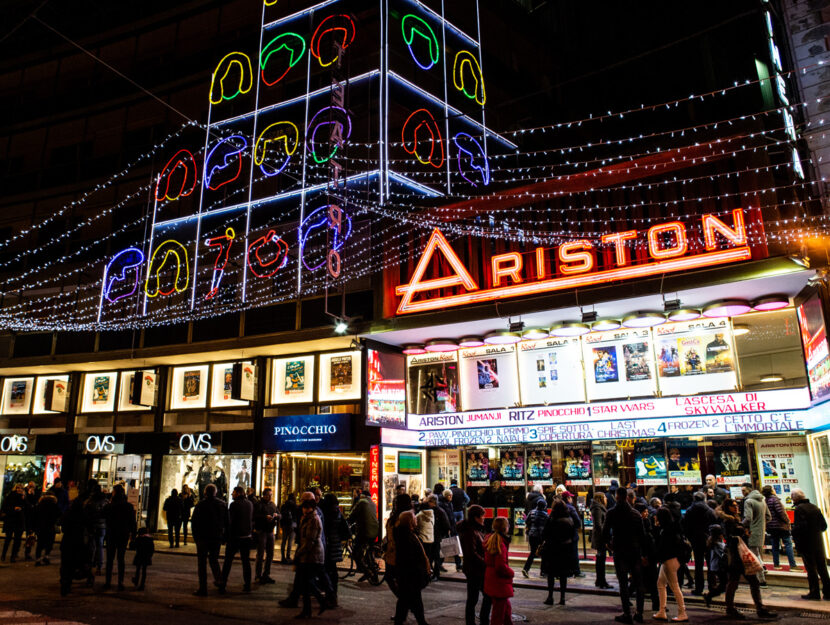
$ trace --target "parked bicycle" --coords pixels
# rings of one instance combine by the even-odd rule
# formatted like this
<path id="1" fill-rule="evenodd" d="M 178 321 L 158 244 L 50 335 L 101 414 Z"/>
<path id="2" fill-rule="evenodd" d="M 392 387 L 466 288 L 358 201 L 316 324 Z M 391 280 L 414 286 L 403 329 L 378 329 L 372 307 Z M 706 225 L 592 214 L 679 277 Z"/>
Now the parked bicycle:
<path id="1" fill-rule="evenodd" d="M 385 564 L 383 560 L 383 550 L 380 544 L 376 541 L 366 547 L 359 566 L 354 554 L 354 532 L 346 542 L 343 553 L 343 562 L 348 564 L 348 568 L 341 568 L 339 574 L 340 579 L 346 579 L 352 576 L 360 574 L 359 582 L 364 579 L 374 586 L 380 586 L 385 581 Z"/>

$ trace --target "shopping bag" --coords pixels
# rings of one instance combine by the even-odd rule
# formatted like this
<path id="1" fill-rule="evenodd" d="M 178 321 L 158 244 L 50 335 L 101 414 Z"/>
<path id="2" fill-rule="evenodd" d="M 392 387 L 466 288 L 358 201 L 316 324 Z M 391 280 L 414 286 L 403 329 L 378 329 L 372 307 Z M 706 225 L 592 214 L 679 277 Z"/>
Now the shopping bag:
<path id="1" fill-rule="evenodd" d="M 440 547 L 440 557 L 445 558 L 460 556 L 462 552 L 459 538 L 456 536 L 453 536 L 442 539 Z"/>
<path id="2" fill-rule="evenodd" d="M 763 565 L 755 554 L 748 548 L 743 539 L 739 538 L 738 541 L 738 551 L 744 570 L 746 576 L 756 575 L 763 570 Z"/>

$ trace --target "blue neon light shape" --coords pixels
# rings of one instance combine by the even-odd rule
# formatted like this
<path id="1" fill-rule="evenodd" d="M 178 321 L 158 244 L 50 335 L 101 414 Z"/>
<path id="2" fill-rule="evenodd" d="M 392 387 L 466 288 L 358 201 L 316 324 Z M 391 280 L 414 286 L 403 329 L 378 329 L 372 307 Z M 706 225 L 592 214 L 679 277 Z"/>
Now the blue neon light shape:
<path id="1" fill-rule="evenodd" d="M 459 172 L 464 179 L 474 186 L 478 186 L 477 182 L 469 178 L 465 173 L 465 169 L 462 163 L 462 155 L 466 160 L 468 165 L 479 173 L 482 185 L 487 186 L 490 181 L 490 173 L 489 162 L 482 146 L 476 139 L 467 133 L 459 132 L 453 137 L 453 141 L 458 150 L 457 163 Z"/>
<path id="2" fill-rule="evenodd" d="M 326 264 L 326 260 L 312 267 L 306 261 L 304 254 L 305 247 L 308 239 L 314 231 L 322 228 L 331 227 L 329 220 L 328 211 L 330 205 L 324 205 L 311 212 L 303 221 L 300 228 L 301 235 L 300 240 L 300 253 L 303 264 L 309 271 L 314 271 L 322 267 Z M 345 234 L 339 235 L 336 229 L 332 228 L 334 233 L 331 248 L 335 251 L 339 251 L 342 247 L 345 241 L 349 239 L 352 232 L 352 224 L 351 217 L 344 211 L 341 212 L 347 223 L 345 230 Z"/>
<path id="3" fill-rule="evenodd" d="M 316 163 L 320 164 L 324 164 L 334 157 L 339 146 L 335 146 L 329 155 L 325 158 L 321 160 L 316 154 L 315 141 L 317 131 L 324 126 L 331 124 L 341 124 L 341 130 L 344 130 L 342 122 L 338 119 L 321 121 L 317 123 L 317 118 L 322 114 L 330 110 L 340 111 L 348 124 L 346 131 L 341 134 L 343 141 L 347 140 L 350 136 L 352 129 L 352 123 L 350 117 L 344 108 L 336 106 L 328 106 L 321 109 L 314 115 L 307 128 L 307 148 Z"/>
<path id="4" fill-rule="evenodd" d="M 138 268 L 144 263 L 145 256 L 142 250 L 134 247 L 129 247 L 116 254 L 110 261 L 106 267 L 104 273 L 104 296 L 111 304 L 120 299 L 132 296 L 138 290 L 139 276 L 140 272 Z M 111 293 L 118 283 L 127 281 L 126 271 L 135 268 L 135 276 L 133 286 L 129 293 L 122 294 L 112 298 Z"/>
<path id="5" fill-rule="evenodd" d="M 246 138 L 242 135 L 233 135 L 217 142 L 208 154 L 206 161 L 204 182 L 206 187 L 211 190 L 215 190 L 237 179 L 241 173 L 242 163 L 241 153 L 247 148 L 248 142 Z M 231 166 L 232 166 L 232 158 L 238 157 L 236 162 L 238 167 L 237 173 L 231 178 L 222 182 L 215 187 L 211 186 L 213 176 Z M 241 147 L 236 147 L 233 141 L 241 141 Z"/>

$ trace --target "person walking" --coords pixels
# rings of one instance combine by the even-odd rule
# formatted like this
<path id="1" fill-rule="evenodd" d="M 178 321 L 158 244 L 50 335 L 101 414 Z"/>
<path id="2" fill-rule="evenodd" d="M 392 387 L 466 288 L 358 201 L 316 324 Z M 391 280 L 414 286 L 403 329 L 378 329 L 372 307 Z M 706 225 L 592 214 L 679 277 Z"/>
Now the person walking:
<path id="1" fill-rule="evenodd" d="M 539 484 L 535 484 L 525 498 L 525 517 L 529 517 L 537 508 L 539 500 L 544 500 L 543 487 Z"/>
<path id="2" fill-rule="evenodd" d="M 613 555 L 615 568 L 620 590 L 620 596 L 623 613 L 615 617 L 616 622 L 631 624 L 635 618 L 640 623 L 643 617 L 644 597 L 642 568 L 643 550 L 645 535 L 643 520 L 628 502 L 628 489 L 620 488 L 615 492 L 616 502 L 614 508 L 608 511 L 603 532 L 603 541 L 609 551 Z M 630 593 L 633 588 L 636 598 L 636 611 L 633 619 L 631 614 Z"/>
<path id="3" fill-rule="evenodd" d="M 190 522 L 192 510 L 195 504 L 195 495 L 192 489 L 187 484 L 183 484 L 180 494 L 182 505 L 182 515 L 181 520 L 183 545 L 187 547 L 188 541 L 188 526 Z"/>
<path id="4" fill-rule="evenodd" d="M 483 506 L 473 505 L 468 508 L 467 519 L 457 525 L 459 538 L 461 543 L 463 557 L 462 562 L 462 570 L 466 577 L 467 593 L 465 608 L 465 625 L 475 625 L 475 610 L 479 595 L 483 596 L 479 616 L 480 625 L 489 625 L 490 620 L 491 600 L 484 590 L 485 553 L 484 546 L 485 535 L 484 518 L 485 512 Z"/>
<path id="5" fill-rule="evenodd" d="M 274 554 L 275 540 L 274 532 L 279 518 L 279 513 L 273 499 L 271 488 L 265 488 L 260 498 L 254 508 L 254 525 L 257 549 L 256 553 L 255 578 L 260 584 L 272 584 L 276 581 L 270 577 L 270 572 Z"/>
<path id="6" fill-rule="evenodd" d="M 745 482 L 741 488 L 744 496 L 743 519 L 749 530 L 749 535 L 747 544 L 750 549 L 758 558 L 762 565 L 762 569 L 758 574 L 758 578 L 761 588 L 767 588 L 765 570 L 763 566 L 763 550 L 766 534 L 766 525 L 771 517 L 763 496 L 757 489 L 753 489 L 751 483 Z"/>
<path id="7" fill-rule="evenodd" d="M 392 510 L 386 522 L 385 529 L 385 533 L 386 547 L 383 555 L 386 567 L 385 579 L 394 596 L 398 597 L 398 592 L 396 571 L 397 559 L 395 537 L 394 531 L 397 526 L 400 514 L 406 511 L 412 510 L 412 505 L 410 496 L 406 494 L 400 494 L 395 496 L 393 503 Z"/>
<path id="8" fill-rule="evenodd" d="M 707 548 L 708 534 L 708 528 L 717 521 L 714 511 L 707 505 L 705 493 L 699 491 L 693 494 L 693 503 L 687 510 L 682 520 L 682 528 L 692 547 L 694 566 L 694 588 L 691 594 L 699 596 L 703 594 L 705 582 L 704 571 L 704 564 L 708 570 L 710 566 L 709 557 L 709 552 Z"/>
<path id="9" fill-rule="evenodd" d="M 236 486 L 232 492 L 233 500 L 228 509 L 228 526 L 226 534 L 227 539 L 222 572 L 222 580 L 218 587 L 220 593 L 224 592 L 228 581 L 234 558 L 239 553 L 241 561 L 243 576 L 243 591 L 248 593 L 251 589 L 251 573 L 250 552 L 253 545 L 253 505 L 247 497 L 244 487 Z"/>
<path id="10" fill-rule="evenodd" d="M 573 567 L 569 575 L 576 577 L 585 577 L 585 574 L 581 572 L 579 558 L 579 536 L 582 529 L 582 524 L 580 515 L 576 508 L 572 503 L 572 494 L 565 489 L 560 495 L 562 500 L 565 504 L 574 526 L 573 539 L 571 547 L 573 553 L 570 561 Z"/>
<path id="11" fill-rule="evenodd" d="M 443 485 L 439 483 L 438 486 L 442 486 L 440 492 L 434 492 L 438 498 L 438 505 L 443 510 L 447 517 L 450 529 L 449 536 L 457 536 L 457 523 L 455 519 L 454 509 L 452 503 L 453 495 L 451 490 L 447 489 L 443 489 Z M 460 554 L 454 557 L 456 572 L 462 572 L 462 562 Z M 442 564 L 439 568 L 438 573 L 447 572 L 443 565 L 443 557 L 441 560 Z"/>
<path id="12" fill-rule="evenodd" d="M 62 480 L 57 477 L 54 481 L 52 486 L 46 491 L 56 497 L 61 514 L 62 515 L 66 514 L 70 506 L 70 502 L 68 494 L 66 490 L 63 486 Z"/>
<path id="13" fill-rule="evenodd" d="M 214 585 L 219 586 L 223 583 L 223 578 L 219 563 L 219 555 L 221 547 L 221 543 L 228 525 L 228 509 L 225 502 L 216 497 L 217 490 L 215 485 L 209 483 L 204 487 L 203 496 L 194 508 L 191 520 L 191 526 L 192 534 L 197 550 L 198 589 L 193 593 L 197 596 L 207 596 L 207 566 L 210 566 L 214 581 Z"/>
<path id="14" fill-rule="evenodd" d="M 683 537 L 679 526 L 671 511 L 666 507 L 662 507 L 657 511 L 655 524 L 656 530 L 656 550 L 660 568 L 657 584 L 657 589 L 659 597 L 659 608 L 657 613 L 653 615 L 654 620 L 665 621 L 669 620 L 666 610 L 667 600 L 667 586 L 670 586 L 678 607 L 678 615 L 670 619 L 675 622 L 685 622 L 689 620 L 686 613 L 684 599 L 678 578 L 681 561 L 685 559 Z"/>
<path id="15" fill-rule="evenodd" d="M 567 589 L 567 579 L 574 567 L 572 546 L 573 538 L 573 521 L 565 503 L 558 499 L 554 504 L 549 519 L 547 515 L 542 535 L 542 571 L 547 577 L 547 583 L 548 595 L 544 602 L 547 606 L 553 604 L 553 596 L 556 580 L 559 580 L 560 588 L 560 594 L 559 605 L 565 605 L 565 596 Z"/>
<path id="16" fill-rule="evenodd" d="M 790 520 L 781 502 L 770 485 L 765 485 L 761 491 L 770 514 L 769 520 L 767 524 L 767 531 L 770 536 L 771 541 L 773 564 L 773 569 L 780 569 L 780 553 L 782 544 L 791 570 L 798 570 L 794 555 Z"/>
<path id="17" fill-rule="evenodd" d="M 65 514 L 61 516 L 60 567 L 60 594 L 63 598 L 70 593 L 72 582 L 76 577 L 85 577 L 88 586 L 93 586 L 94 576 L 91 571 L 88 544 L 87 520 L 85 514 L 85 496 L 78 496 L 71 503 Z"/>
<path id="18" fill-rule="evenodd" d="M 135 555 L 133 561 L 133 565 L 137 567 L 135 575 L 131 580 L 134 586 L 142 592 L 145 588 L 147 568 L 152 564 L 152 557 L 154 553 L 154 542 L 147 527 L 141 527 L 135 540 Z"/>
<path id="19" fill-rule="evenodd" d="M 734 608 L 734 597 L 742 576 L 745 578 L 750 587 L 750 591 L 759 618 L 775 618 L 776 614 L 769 611 L 763 604 L 758 575 L 745 575 L 744 566 L 739 551 L 739 542 L 748 538 L 749 533 L 740 518 L 737 503 L 732 499 L 728 497 L 723 501 L 718 517 L 724 529 L 727 547 L 727 575 L 728 579 L 725 591 L 726 615 L 735 618 L 743 618 L 742 614 Z"/>
<path id="20" fill-rule="evenodd" d="M 434 560 L 435 544 L 435 516 L 432 508 L 426 506 L 420 508 L 416 515 L 417 529 L 417 535 L 423 546 L 425 552 L 430 563 L 431 571 Z"/>
<path id="21" fill-rule="evenodd" d="M 637 502 L 632 506 L 641 517 L 644 528 L 644 540 L 642 548 L 642 564 L 644 593 L 651 599 L 651 609 L 655 612 L 659 612 L 659 598 L 657 584 L 659 573 L 659 561 L 657 551 L 657 545 L 656 510 L 652 511 L 645 503 Z"/>
<path id="22" fill-rule="evenodd" d="M 337 497 L 332 493 L 327 493 L 323 498 L 321 505 L 324 519 L 323 530 L 325 541 L 324 568 L 331 585 L 331 594 L 325 598 L 329 607 L 337 607 L 338 601 L 338 575 L 337 564 L 343 561 L 343 545 L 350 535 L 350 529 L 346 520 L 341 511 Z"/>
<path id="23" fill-rule="evenodd" d="M 443 568 L 443 559 L 441 556 L 441 544 L 444 539 L 450 536 L 451 525 L 446 513 L 438 504 L 438 496 L 431 494 L 425 499 L 425 505 L 427 509 L 432 511 L 434 522 L 434 538 L 432 552 L 430 555 L 430 561 L 433 573 L 433 578 L 436 580 L 440 579 L 440 573 Z"/>
<path id="24" fill-rule="evenodd" d="M 512 609 L 510 598 L 514 595 L 513 584 L 514 572 L 508 564 L 509 532 L 509 520 L 503 517 L 497 517 L 493 523 L 493 531 L 486 539 L 484 543 L 485 559 L 484 586 L 484 593 L 491 598 L 492 604 L 490 619 L 491 625 L 512 625 Z"/>
<path id="25" fill-rule="evenodd" d="M 24 495 L 25 505 L 24 510 L 25 526 L 24 561 L 31 561 L 32 557 L 31 553 L 36 543 L 35 524 L 34 516 L 36 507 L 40 494 L 36 487 L 34 482 L 30 481 L 24 488 Z"/>
<path id="26" fill-rule="evenodd" d="M 403 625 L 409 612 L 412 612 L 418 625 L 427 625 L 421 591 L 428 585 L 431 575 L 429 560 L 417 533 L 418 523 L 413 510 L 406 510 L 400 514 L 394 532 L 396 559 L 395 571 L 398 591 L 394 621 L 395 625 Z"/>
<path id="27" fill-rule="evenodd" d="M 323 570 L 325 559 L 325 554 L 323 542 L 323 525 L 316 511 L 317 503 L 313 496 L 303 500 L 301 508 L 302 515 L 298 531 L 298 544 L 295 554 L 296 575 L 295 580 L 295 586 L 302 598 L 302 610 L 298 618 L 305 619 L 311 617 L 311 595 L 315 596 L 319 604 L 319 615 L 327 609 L 327 604 L 315 581 L 319 577 L 325 574 Z"/>
<path id="28" fill-rule="evenodd" d="M 453 495 L 452 499 L 454 516 L 456 523 L 461 522 L 464 518 L 464 510 L 470 502 L 470 499 L 466 492 L 458 486 L 458 480 L 454 478 L 451 481 L 450 491 L 451 491 Z"/>
<path id="29" fill-rule="evenodd" d="M 707 543 L 709 570 L 708 589 L 704 592 L 703 597 L 707 607 L 711 606 L 712 599 L 724 592 L 728 581 L 728 566 L 726 550 L 726 545 L 723 528 L 720 524 L 714 524 L 709 527 L 709 536 Z"/>
<path id="30" fill-rule="evenodd" d="M 101 575 L 104 563 L 105 551 L 106 521 L 104 509 L 108 503 L 107 497 L 102 491 L 100 484 L 95 480 L 89 480 L 88 485 L 88 494 L 84 503 L 84 511 L 87 521 L 87 531 L 90 537 L 90 557 L 94 570 L 94 575 Z"/>
<path id="31" fill-rule="evenodd" d="M 543 534 L 548 518 L 548 514 L 546 510 L 547 505 L 545 500 L 540 493 L 536 493 L 540 495 L 534 499 L 536 508 L 529 513 L 525 520 L 525 533 L 528 539 L 529 547 L 529 553 L 521 572 L 525 578 L 529 578 L 529 573 L 543 540 Z"/>
<path id="32" fill-rule="evenodd" d="M 357 582 L 365 581 L 368 576 L 364 563 L 366 552 L 369 546 L 376 541 L 379 533 L 379 525 L 376 506 L 369 496 L 369 492 L 365 490 L 361 494 L 361 498 L 353 508 L 348 518 L 348 522 L 354 525 L 353 557 L 357 568 L 362 574 Z"/>
<path id="33" fill-rule="evenodd" d="M 607 582 L 606 571 L 606 566 L 607 552 L 605 543 L 603 541 L 603 529 L 605 524 L 607 512 L 607 502 L 605 494 L 601 492 L 596 492 L 591 503 L 590 510 L 593 526 L 591 537 L 591 546 L 595 551 L 596 555 L 595 566 L 596 575 L 595 586 L 602 589 L 612 589 L 613 587 Z"/>
<path id="34" fill-rule="evenodd" d="M 175 487 L 164 501 L 163 508 L 166 518 L 168 538 L 170 548 L 179 548 L 181 528 L 183 513 L 183 504 L 178 492 Z"/>
<path id="35" fill-rule="evenodd" d="M 35 556 L 35 566 L 48 565 L 51 552 L 54 545 L 56 534 L 56 525 L 62 515 L 55 496 L 47 492 L 40 497 L 34 513 L 34 529 L 37 541 Z"/>
<path id="36" fill-rule="evenodd" d="M 281 547 L 281 563 L 288 564 L 292 562 L 291 554 L 295 531 L 298 525 L 299 511 L 296 502 L 295 496 L 292 492 L 280 509 L 280 527 L 282 532 Z"/>
<path id="37" fill-rule="evenodd" d="M 830 577 L 827 570 L 825 552 L 822 535 L 827 530 L 827 522 L 821 511 L 816 505 L 812 504 L 801 489 L 793 489 L 791 495 L 794 506 L 794 519 L 792 527 L 792 535 L 799 552 L 802 558 L 807 575 L 809 590 L 808 594 L 801 596 L 806 599 L 815 600 L 820 599 L 819 588 L 819 579 L 822 585 L 822 595 L 825 600 L 830 600 Z"/>
<path id="38" fill-rule="evenodd" d="M 125 563 L 126 550 L 131 539 L 135 537 L 137 529 L 136 524 L 136 514 L 133 506 L 127 499 L 125 489 L 120 483 L 113 487 L 112 500 L 103 510 L 106 530 L 106 572 L 104 590 L 110 589 L 111 585 L 114 561 L 117 559 L 118 568 L 117 587 L 119 591 L 124 591 Z"/>
<path id="39" fill-rule="evenodd" d="M 23 484 L 16 484 L 6 496 L 0 509 L 4 520 L 4 530 L 5 538 L 0 561 L 5 561 L 11 545 L 11 552 L 10 563 L 16 562 L 26 526 L 26 518 L 25 509 L 26 503 Z"/>

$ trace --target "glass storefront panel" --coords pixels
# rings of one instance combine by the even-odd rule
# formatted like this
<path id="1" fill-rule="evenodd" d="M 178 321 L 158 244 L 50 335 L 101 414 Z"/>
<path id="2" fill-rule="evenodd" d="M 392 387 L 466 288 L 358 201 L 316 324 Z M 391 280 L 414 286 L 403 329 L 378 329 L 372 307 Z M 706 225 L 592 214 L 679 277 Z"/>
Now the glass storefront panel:
<path id="1" fill-rule="evenodd" d="M 813 434 L 808 437 L 810 448 L 810 457 L 815 488 L 820 497 L 811 501 L 819 506 L 826 519 L 830 517 L 830 433 L 823 432 L 818 434 Z M 830 553 L 830 537 L 826 531 L 823 535 L 825 544 L 825 554 Z"/>

